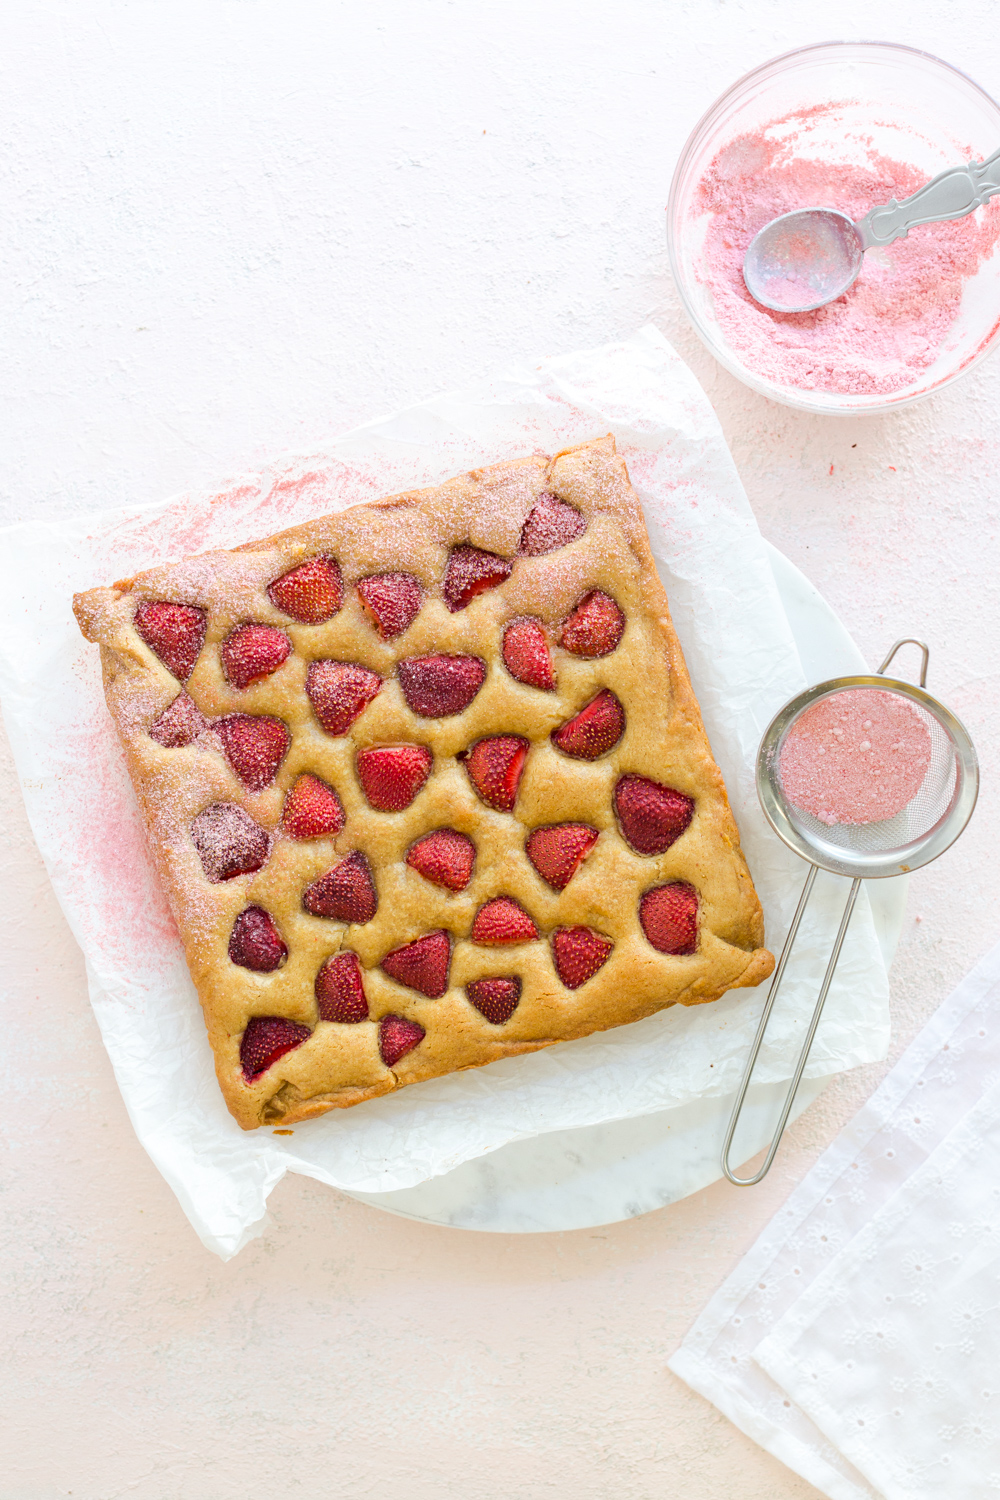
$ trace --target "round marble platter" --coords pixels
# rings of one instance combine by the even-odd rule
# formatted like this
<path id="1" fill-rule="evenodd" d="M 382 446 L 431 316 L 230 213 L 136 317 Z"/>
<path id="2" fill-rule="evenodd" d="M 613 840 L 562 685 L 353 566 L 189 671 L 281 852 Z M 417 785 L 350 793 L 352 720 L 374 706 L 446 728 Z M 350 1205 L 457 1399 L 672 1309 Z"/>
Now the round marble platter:
<path id="1" fill-rule="evenodd" d="M 721 1149 L 733 1102 L 732 1096 L 720 1096 L 672 1110 L 519 1140 L 411 1188 L 381 1193 L 351 1193 L 354 1198 L 397 1215 L 446 1226 L 499 1233 L 549 1232 L 595 1227 L 638 1216 L 695 1192 L 721 1178 Z M 783 554 L 768 546 L 768 556 L 809 683 L 869 670 L 849 635 L 816 589 Z M 907 877 L 866 883 L 878 937 L 887 969 L 892 959 L 904 920 Z M 753 1086 L 747 1097 L 739 1137 L 747 1160 L 769 1140 L 787 1084 Z M 792 1110 L 794 1119 L 821 1093 L 831 1078 L 804 1079 Z"/>

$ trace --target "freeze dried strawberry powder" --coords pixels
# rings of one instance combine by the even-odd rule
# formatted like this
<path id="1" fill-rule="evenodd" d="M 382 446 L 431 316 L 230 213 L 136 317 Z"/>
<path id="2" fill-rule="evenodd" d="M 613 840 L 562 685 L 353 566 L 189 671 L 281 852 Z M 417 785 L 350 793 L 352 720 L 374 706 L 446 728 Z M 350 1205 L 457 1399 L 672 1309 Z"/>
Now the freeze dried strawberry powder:
<path id="1" fill-rule="evenodd" d="M 923 784 L 931 759 L 931 735 L 915 709 L 898 695 L 873 688 L 842 691 L 821 700 L 795 720 L 780 751 L 779 778 L 787 800 L 829 826 L 866 824 L 891 818 L 908 805 Z"/>
<path id="2" fill-rule="evenodd" d="M 778 313 L 752 300 L 741 273 L 746 250 L 754 235 L 773 218 L 802 207 L 833 207 L 858 221 L 873 207 L 909 196 L 931 176 L 925 169 L 884 156 L 869 144 L 867 165 L 825 162 L 810 157 L 809 132 L 814 123 L 835 124 L 842 104 L 832 103 L 793 113 L 730 141 L 714 158 L 695 195 L 695 214 L 710 215 L 703 252 L 702 278 L 709 286 L 720 331 L 739 361 L 758 375 L 781 386 L 856 395 L 887 395 L 912 385 L 942 352 L 959 311 L 964 285 L 995 250 L 1000 234 L 1000 198 L 961 220 L 920 226 L 888 246 L 867 251 L 856 283 L 836 301 L 808 313 Z"/>

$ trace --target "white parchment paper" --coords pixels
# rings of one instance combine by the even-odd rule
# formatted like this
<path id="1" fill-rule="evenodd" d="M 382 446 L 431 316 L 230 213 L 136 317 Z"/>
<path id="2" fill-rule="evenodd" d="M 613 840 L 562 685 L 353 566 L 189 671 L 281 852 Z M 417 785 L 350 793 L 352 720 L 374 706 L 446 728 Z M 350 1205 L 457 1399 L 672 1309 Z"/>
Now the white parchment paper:
<path id="1" fill-rule="evenodd" d="M 506 457 L 559 448 L 613 431 L 644 507 L 652 545 L 765 912 L 769 946 L 781 944 L 806 868 L 771 835 L 757 805 L 752 772 L 759 737 L 782 703 L 807 685 L 758 530 L 713 412 L 690 373 L 658 332 L 648 327 L 627 342 L 551 359 L 471 392 L 448 394 L 348 434 L 325 449 L 238 478 L 222 488 L 89 517 L 19 525 L 0 534 L 0 698 L 32 827 L 61 905 L 85 955 L 91 998 L 134 1128 L 207 1246 L 226 1257 L 262 1229 L 268 1192 L 289 1169 L 353 1191 L 377 1192 L 412 1186 L 515 1139 L 667 1109 L 735 1089 L 763 999 L 761 991 L 735 991 L 712 1005 L 670 1009 L 631 1026 L 425 1084 L 298 1126 L 291 1137 L 239 1130 L 219 1095 L 201 1015 L 175 930 L 146 851 L 139 815 L 102 694 L 97 652 L 80 638 L 70 607 L 71 593 L 195 551 L 232 545 L 392 491 L 439 482 L 455 472 Z M 888 984 L 866 898 L 862 893 L 807 1072 L 818 1077 L 885 1056 L 888 1043 Z M 846 885 L 821 876 L 757 1073 L 760 1080 L 787 1077 L 829 952 Z"/>

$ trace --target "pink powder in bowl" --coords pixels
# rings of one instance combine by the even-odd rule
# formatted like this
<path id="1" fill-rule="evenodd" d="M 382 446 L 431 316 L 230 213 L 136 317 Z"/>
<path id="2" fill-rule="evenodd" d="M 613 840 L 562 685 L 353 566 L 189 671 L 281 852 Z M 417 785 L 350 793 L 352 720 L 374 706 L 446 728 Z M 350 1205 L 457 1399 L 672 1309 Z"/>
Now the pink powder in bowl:
<path id="1" fill-rule="evenodd" d="M 709 285 L 720 332 L 741 364 L 778 386 L 857 395 L 888 395 L 912 385 L 940 354 L 958 314 L 964 285 L 993 252 L 1000 237 L 1000 196 L 964 219 L 918 227 L 891 245 L 866 252 L 858 280 L 839 300 L 809 313 L 777 313 L 753 301 L 741 275 L 745 252 L 753 236 L 774 217 L 804 207 L 835 207 L 857 221 L 873 206 L 908 196 L 927 179 L 926 171 L 868 149 L 866 165 L 815 160 L 807 154 L 809 121 L 819 115 L 836 118 L 837 103 L 795 113 L 729 142 L 714 158 L 699 186 L 692 212 L 711 215 L 705 243 L 702 277 Z M 786 132 L 780 140 L 768 133 L 780 125 Z"/>
<path id="2" fill-rule="evenodd" d="M 931 758 L 931 733 L 911 704 L 899 695 L 875 689 L 859 689 L 840 692 L 819 701 L 795 721 L 781 748 L 778 777 L 787 800 L 827 824 L 866 824 L 891 818 L 907 806 L 922 786 Z"/>

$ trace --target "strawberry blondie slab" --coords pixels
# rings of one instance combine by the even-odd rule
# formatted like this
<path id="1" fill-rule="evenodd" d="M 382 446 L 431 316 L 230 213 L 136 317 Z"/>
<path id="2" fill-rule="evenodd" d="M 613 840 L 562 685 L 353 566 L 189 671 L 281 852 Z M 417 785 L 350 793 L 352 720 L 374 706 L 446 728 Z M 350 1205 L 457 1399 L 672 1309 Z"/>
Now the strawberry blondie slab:
<path id="1" fill-rule="evenodd" d="M 430 489 L 357 506 L 267 539 L 173 563 L 77 596 L 73 604 L 85 637 L 100 644 L 107 697 L 203 1008 L 222 1093 L 240 1125 L 289 1124 L 417 1082 L 633 1021 L 673 1004 L 712 1001 L 731 988 L 758 985 L 772 970 L 760 909 L 655 568 L 639 504 L 611 437 L 556 454 L 491 465 Z"/>

